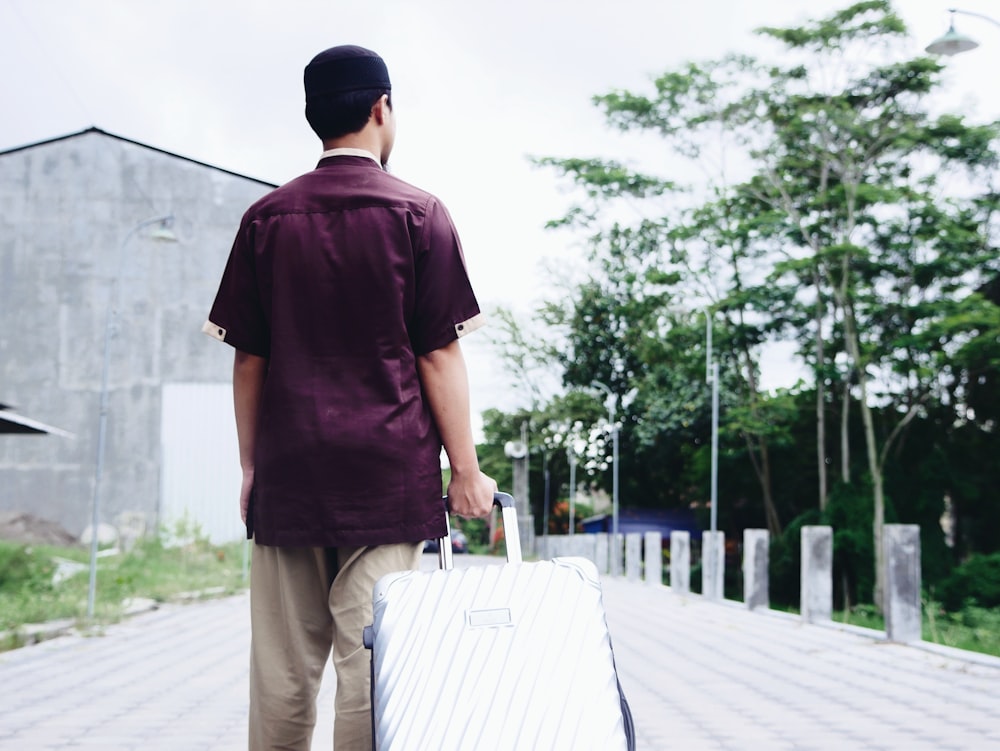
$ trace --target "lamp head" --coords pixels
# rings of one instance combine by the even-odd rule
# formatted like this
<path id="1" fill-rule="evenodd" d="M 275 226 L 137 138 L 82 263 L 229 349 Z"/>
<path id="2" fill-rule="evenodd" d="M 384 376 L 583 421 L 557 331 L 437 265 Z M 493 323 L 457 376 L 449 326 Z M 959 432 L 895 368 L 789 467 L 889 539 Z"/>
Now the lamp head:
<path id="1" fill-rule="evenodd" d="M 524 458 L 528 453 L 528 448 L 526 444 L 521 441 L 508 441 L 505 445 L 504 450 L 505 454 L 508 458 L 519 459 Z"/>
<path id="2" fill-rule="evenodd" d="M 171 216 L 160 220 L 159 225 L 150 232 L 150 238 L 156 240 L 166 242 L 179 242 L 178 238 L 171 228 L 173 221 L 173 217 Z"/>
<path id="3" fill-rule="evenodd" d="M 928 53 L 950 56 L 974 49 L 979 46 L 976 41 L 965 35 L 956 32 L 953 21 L 946 33 L 928 45 L 925 49 Z"/>

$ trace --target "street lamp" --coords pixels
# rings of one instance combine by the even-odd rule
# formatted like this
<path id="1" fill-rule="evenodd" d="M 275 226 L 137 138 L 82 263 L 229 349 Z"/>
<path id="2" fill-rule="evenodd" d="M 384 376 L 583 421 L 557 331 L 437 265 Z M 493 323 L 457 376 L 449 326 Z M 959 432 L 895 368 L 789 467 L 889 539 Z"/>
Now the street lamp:
<path id="1" fill-rule="evenodd" d="M 543 544 L 548 556 L 548 544 L 550 505 L 550 484 L 549 453 L 548 449 L 543 448 L 543 474 L 544 482 L 543 505 Z"/>
<path id="2" fill-rule="evenodd" d="M 988 21 L 996 26 L 1000 26 L 1000 22 L 989 16 L 974 12 L 956 9 L 948 9 L 951 16 L 949 28 L 946 33 L 929 44 L 925 49 L 928 53 L 950 56 L 974 49 L 980 45 L 968 36 L 959 33 L 955 30 L 954 21 L 955 14 L 967 15 Z"/>
<path id="3" fill-rule="evenodd" d="M 718 443 L 719 421 L 719 363 L 713 358 L 712 339 L 712 319 L 710 313 L 706 310 L 706 382 L 712 385 L 711 400 L 712 413 L 711 424 L 711 468 L 710 491 L 710 532 L 717 532 L 718 480 Z"/>
<path id="4" fill-rule="evenodd" d="M 87 615 L 88 619 L 93 619 L 95 604 L 98 543 L 98 528 L 100 521 L 100 494 L 104 460 L 109 394 L 108 380 L 109 372 L 111 343 L 114 333 L 117 310 L 119 283 L 127 260 L 126 249 L 129 241 L 135 234 L 149 226 L 156 225 L 156 229 L 150 233 L 150 239 L 168 242 L 176 242 L 177 238 L 171 229 L 173 218 L 171 214 L 144 220 L 128 231 L 121 242 L 115 274 L 111 279 L 104 332 L 100 406 L 96 464 L 92 506 L 89 584 L 88 588 Z"/>
<path id="5" fill-rule="evenodd" d="M 527 420 L 521 422 L 520 435 L 520 440 L 508 441 L 504 447 L 505 455 L 512 460 L 512 480 L 521 546 L 523 550 L 532 550 L 534 542 L 534 525 L 529 496 L 529 478 L 530 448 L 528 444 L 528 423 Z M 496 514 L 491 512 L 490 540 L 492 544 L 493 537 L 496 531 L 495 524 Z"/>
<path id="6" fill-rule="evenodd" d="M 575 442 L 570 440 L 567 446 L 567 455 L 569 466 L 569 520 L 568 535 L 574 535 L 575 531 L 575 511 L 577 454 Z"/>
<path id="7" fill-rule="evenodd" d="M 598 381 L 592 381 L 591 386 L 604 392 L 608 398 L 608 408 L 613 450 L 612 461 L 613 486 L 612 493 L 612 536 L 613 546 L 617 550 L 618 541 L 619 517 L 619 433 L 616 418 L 617 394 L 613 393 L 608 386 Z M 614 575 L 618 573 L 619 567 L 618 555 L 616 553 L 612 558 L 612 568 L 611 573 Z"/>

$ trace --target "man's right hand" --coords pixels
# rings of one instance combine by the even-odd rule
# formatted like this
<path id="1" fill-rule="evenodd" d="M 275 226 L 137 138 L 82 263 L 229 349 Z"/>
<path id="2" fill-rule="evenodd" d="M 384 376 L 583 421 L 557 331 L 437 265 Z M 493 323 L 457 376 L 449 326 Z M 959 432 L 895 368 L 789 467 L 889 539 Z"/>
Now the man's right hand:
<path id="1" fill-rule="evenodd" d="M 467 477 L 453 472 L 448 488 L 448 506 L 451 513 L 466 518 L 482 518 L 488 516 L 492 510 L 494 494 L 498 491 L 497 481 L 478 470 Z"/>

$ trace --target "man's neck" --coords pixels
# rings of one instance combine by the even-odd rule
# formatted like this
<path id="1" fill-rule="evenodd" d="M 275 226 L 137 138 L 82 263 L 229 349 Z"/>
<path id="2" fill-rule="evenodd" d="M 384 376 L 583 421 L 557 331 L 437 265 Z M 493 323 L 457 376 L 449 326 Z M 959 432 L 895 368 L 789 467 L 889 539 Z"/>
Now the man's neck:
<path id="1" fill-rule="evenodd" d="M 323 140 L 323 147 L 325 151 L 342 148 L 362 150 L 375 155 L 377 159 L 380 157 L 381 149 L 381 145 L 375 133 L 368 133 L 366 128 L 365 130 L 338 138 Z"/>
<path id="2" fill-rule="evenodd" d="M 325 149 L 320 158 L 325 159 L 330 157 L 345 156 L 355 156 L 370 159 L 377 165 L 381 167 L 380 161 L 376 155 L 368 150 L 351 147 L 336 147 L 332 149 Z"/>

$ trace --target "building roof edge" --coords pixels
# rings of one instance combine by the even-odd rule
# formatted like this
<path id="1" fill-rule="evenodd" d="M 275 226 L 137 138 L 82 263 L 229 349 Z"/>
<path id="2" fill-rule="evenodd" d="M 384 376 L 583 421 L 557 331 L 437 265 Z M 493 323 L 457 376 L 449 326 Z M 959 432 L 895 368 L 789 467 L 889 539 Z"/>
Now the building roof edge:
<path id="1" fill-rule="evenodd" d="M 205 162 L 106 131 L 96 126 L 91 126 L 84 129 L 63 135 L 41 140 L 4 150 L 0 150 L 0 157 L 42 146 L 79 137 L 85 135 L 93 133 L 136 146 L 233 176 L 261 184 L 273 188 L 277 187 L 277 184 L 230 170 Z"/>

